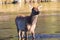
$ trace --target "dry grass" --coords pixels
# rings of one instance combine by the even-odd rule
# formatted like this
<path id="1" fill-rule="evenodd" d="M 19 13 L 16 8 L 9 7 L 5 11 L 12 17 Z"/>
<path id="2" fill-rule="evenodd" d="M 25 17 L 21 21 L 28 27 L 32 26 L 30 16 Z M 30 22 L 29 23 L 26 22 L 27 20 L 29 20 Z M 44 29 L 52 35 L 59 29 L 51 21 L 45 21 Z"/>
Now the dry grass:
<path id="1" fill-rule="evenodd" d="M 28 4 L 21 4 L 23 5 L 17 4 L 9 4 L 3 5 L 5 4 L 1 5 L 0 6 L 0 12 L 30 12 L 31 10 L 29 6 L 30 4 L 26 3 Z M 60 11 L 60 2 L 45 2 L 47 3 L 44 2 L 42 3 L 40 3 L 38 4 L 39 6 L 42 5 L 42 8 L 39 9 L 42 11 Z M 37 6 L 37 4 L 35 4 L 36 5 L 32 4 L 30 5 L 34 6 Z"/>

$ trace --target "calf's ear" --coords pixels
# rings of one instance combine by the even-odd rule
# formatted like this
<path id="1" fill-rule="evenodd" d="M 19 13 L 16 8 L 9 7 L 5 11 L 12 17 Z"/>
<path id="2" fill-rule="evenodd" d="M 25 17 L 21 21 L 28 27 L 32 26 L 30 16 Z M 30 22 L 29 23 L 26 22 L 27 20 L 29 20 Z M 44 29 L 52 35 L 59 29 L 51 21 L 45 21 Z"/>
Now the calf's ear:
<path id="1" fill-rule="evenodd" d="M 43 5 L 38 6 L 38 10 L 39 10 L 43 7 L 42 6 Z"/>
<path id="2" fill-rule="evenodd" d="M 33 7 L 33 6 L 29 4 L 29 8 L 32 9 Z"/>

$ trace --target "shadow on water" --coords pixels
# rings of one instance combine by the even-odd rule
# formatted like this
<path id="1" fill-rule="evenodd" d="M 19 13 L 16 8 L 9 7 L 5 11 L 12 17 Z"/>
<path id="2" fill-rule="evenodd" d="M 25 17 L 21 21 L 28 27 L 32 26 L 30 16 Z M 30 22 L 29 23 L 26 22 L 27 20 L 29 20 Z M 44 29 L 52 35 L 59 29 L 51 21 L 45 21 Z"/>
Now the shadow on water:
<path id="1" fill-rule="evenodd" d="M 29 35 L 27 40 L 58 40 L 60 39 L 60 34 L 36 34 L 35 37 L 35 39 L 32 39 L 32 37 L 33 36 Z M 15 37 L 17 37 L 16 35 Z"/>

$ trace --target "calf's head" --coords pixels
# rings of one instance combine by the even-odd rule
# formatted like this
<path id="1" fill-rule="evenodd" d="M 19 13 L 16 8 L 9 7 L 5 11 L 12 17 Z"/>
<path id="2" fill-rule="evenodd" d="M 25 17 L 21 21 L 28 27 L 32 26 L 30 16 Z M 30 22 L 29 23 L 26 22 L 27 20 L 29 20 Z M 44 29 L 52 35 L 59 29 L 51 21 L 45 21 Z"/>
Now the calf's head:
<path id="1" fill-rule="evenodd" d="M 32 15 L 38 15 L 39 13 L 38 7 L 33 7 L 32 10 Z"/>

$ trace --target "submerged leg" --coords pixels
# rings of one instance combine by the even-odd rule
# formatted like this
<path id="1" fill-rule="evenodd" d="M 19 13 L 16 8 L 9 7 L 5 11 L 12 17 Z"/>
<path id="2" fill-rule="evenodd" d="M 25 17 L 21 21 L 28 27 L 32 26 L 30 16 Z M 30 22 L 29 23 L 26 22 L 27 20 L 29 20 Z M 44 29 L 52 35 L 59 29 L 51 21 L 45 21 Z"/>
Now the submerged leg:
<path id="1" fill-rule="evenodd" d="M 22 31 L 21 36 L 21 40 L 24 40 L 24 31 Z"/>
<path id="2" fill-rule="evenodd" d="M 35 32 L 33 30 L 31 33 L 32 35 L 32 39 L 35 39 Z"/>
<path id="3" fill-rule="evenodd" d="M 25 33 L 25 40 L 28 40 L 28 34 L 26 30 Z"/>
<path id="4" fill-rule="evenodd" d="M 22 31 L 18 31 L 18 40 L 21 40 L 21 34 L 20 36 L 21 32 Z"/>
<path id="5" fill-rule="evenodd" d="M 24 32 L 23 31 L 19 31 L 18 36 L 18 40 L 25 40 L 23 39 L 24 37 Z"/>

